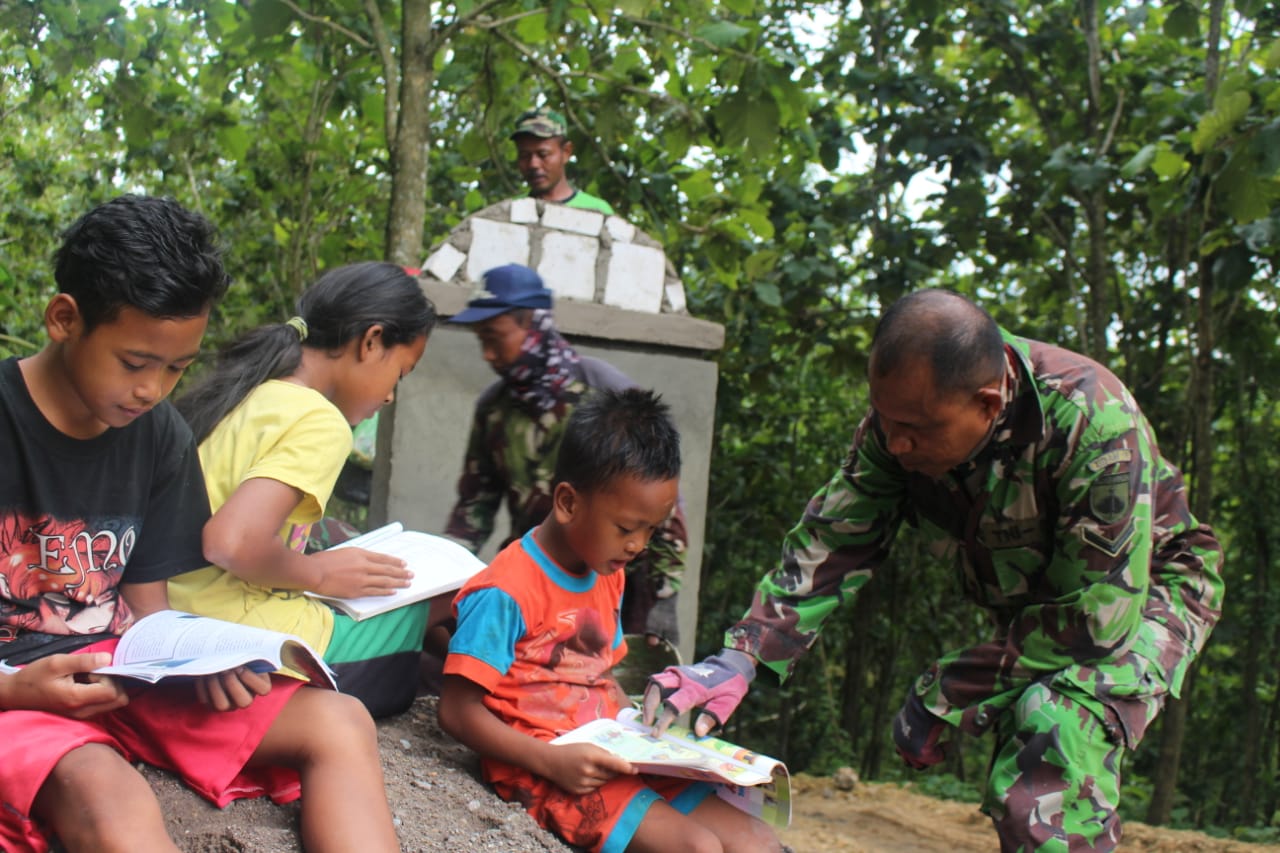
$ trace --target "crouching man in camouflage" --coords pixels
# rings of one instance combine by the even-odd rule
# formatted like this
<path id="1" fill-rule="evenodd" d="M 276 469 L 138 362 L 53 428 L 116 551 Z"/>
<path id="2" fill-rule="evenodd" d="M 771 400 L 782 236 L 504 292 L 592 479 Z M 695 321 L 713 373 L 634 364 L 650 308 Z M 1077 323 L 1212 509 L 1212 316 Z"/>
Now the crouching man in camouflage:
<path id="1" fill-rule="evenodd" d="M 871 577 L 904 519 L 919 530 L 939 554 L 956 556 L 967 596 L 990 612 L 997 631 L 989 642 L 948 653 L 919 676 L 894 722 L 894 739 L 904 760 L 919 769 L 943 760 L 948 726 L 972 735 L 994 730 L 996 746 L 983 806 L 994 822 L 1004 851 L 1111 851 L 1121 837 L 1117 806 L 1121 757 L 1136 746 L 1169 694 L 1178 696 L 1185 674 L 1219 616 L 1222 596 L 1221 549 L 1211 530 L 1191 516 L 1181 476 L 1159 453 L 1152 430 L 1127 389 L 1103 366 L 1063 349 L 1005 334 L 985 311 L 957 294 L 931 289 L 909 295 L 888 308 L 877 327 L 869 364 L 871 410 L 859 426 L 844 466 L 814 497 L 783 545 L 781 566 L 761 580 L 748 614 L 726 633 L 726 649 L 695 666 L 673 667 L 650 678 L 644 715 L 661 727 L 677 714 L 697 707 L 696 727 L 702 732 L 724 721 L 743 696 L 759 662 L 784 679 L 814 641 L 826 617 Z"/>

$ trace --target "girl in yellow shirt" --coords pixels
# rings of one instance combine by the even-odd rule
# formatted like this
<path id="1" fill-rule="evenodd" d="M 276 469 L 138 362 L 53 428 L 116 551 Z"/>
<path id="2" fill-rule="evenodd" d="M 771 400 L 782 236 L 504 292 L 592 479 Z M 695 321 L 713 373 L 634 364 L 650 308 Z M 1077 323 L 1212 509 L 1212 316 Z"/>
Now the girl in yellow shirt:
<path id="1" fill-rule="evenodd" d="M 351 428 L 393 400 L 396 383 L 413 369 L 422 355 L 437 314 L 415 279 L 394 264 L 370 262 L 339 267 L 323 275 L 299 297 L 293 319 L 256 328 L 223 350 L 209 376 L 175 403 L 194 431 L 213 513 L 203 532 L 204 554 L 214 564 L 169 580 L 169 596 L 173 608 L 299 635 L 318 650 L 336 672 L 340 689 L 361 699 L 376 717 L 407 709 L 416 692 L 420 652 L 428 618 L 429 602 L 420 602 L 359 622 L 302 593 L 306 590 L 342 598 L 386 594 L 408 584 L 409 573 L 400 559 L 355 548 L 304 554 L 307 530 L 321 519 L 339 473 L 352 448 Z"/>

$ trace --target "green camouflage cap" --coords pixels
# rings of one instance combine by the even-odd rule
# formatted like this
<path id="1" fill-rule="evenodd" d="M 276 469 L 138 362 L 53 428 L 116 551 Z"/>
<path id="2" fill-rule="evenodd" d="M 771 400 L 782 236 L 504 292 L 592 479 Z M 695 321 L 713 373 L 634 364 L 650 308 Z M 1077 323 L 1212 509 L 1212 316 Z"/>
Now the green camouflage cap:
<path id="1" fill-rule="evenodd" d="M 526 111 L 517 118 L 514 129 L 510 137 L 513 139 L 522 134 L 529 134 L 542 138 L 562 137 L 567 136 L 567 127 L 563 116 L 553 110 L 544 107 Z"/>

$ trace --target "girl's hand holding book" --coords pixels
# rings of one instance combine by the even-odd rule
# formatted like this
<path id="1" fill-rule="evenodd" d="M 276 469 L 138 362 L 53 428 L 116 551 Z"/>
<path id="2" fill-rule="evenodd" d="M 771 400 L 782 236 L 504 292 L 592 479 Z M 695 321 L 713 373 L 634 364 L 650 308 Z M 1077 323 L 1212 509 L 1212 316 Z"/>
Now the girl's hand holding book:
<path id="1" fill-rule="evenodd" d="M 318 580 L 311 590 L 322 595 L 344 598 L 358 598 L 368 596 L 388 595 L 409 585 L 412 574 L 406 567 L 403 559 L 389 555 L 352 547 L 322 551 L 308 557 L 317 571 Z"/>

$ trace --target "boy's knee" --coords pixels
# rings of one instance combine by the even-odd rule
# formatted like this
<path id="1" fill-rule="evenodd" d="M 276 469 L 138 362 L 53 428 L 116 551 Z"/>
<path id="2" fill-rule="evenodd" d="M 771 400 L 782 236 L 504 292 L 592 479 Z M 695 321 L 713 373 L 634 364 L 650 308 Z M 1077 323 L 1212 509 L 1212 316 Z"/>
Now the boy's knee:
<path id="1" fill-rule="evenodd" d="M 375 750 L 377 736 L 375 724 L 367 709 L 357 698 L 349 695 L 312 688 L 301 691 L 295 697 L 306 697 L 312 706 L 307 709 L 308 724 L 303 730 L 310 752 L 334 750 L 345 751 L 356 745 L 371 745 Z"/>
<path id="2" fill-rule="evenodd" d="M 155 796 L 145 779 L 117 752 L 107 745 L 91 743 L 73 749 L 59 760 L 38 792 L 33 808 L 35 815 L 50 825 L 68 850 L 93 850 L 140 849 L 138 845 L 144 845 L 151 849 L 172 849 Z"/>
<path id="3" fill-rule="evenodd" d="M 99 801 L 111 803 L 114 788 L 124 782 L 135 779 L 145 785 L 140 775 L 116 750 L 106 744 L 90 743 L 72 749 L 58 761 L 40 789 L 36 802 L 46 799 L 55 804 L 74 800 L 83 808 L 90 808 Z"/>
<path id="4" fill-rule="evenodd" d="M 694 853 L 727 853 L 726 849 L 717 836 L 708 830 L 698 827 L 698 831 L 689 834 L 690 847 L 688 849 Z"/>
<path id="5" fill-rule="evenodd" d="M 752 820 L 741 832 L 724 841 L 723 846 L 724 853 L 780 853 L 782 846 L 775 833 L 771 827 L 759 820 Z"/>
<path id="6" fill-rule="evenodd" d="M 348 735 L 376 738 L 376 730 L 374 721 L 363 703 L 357 698 L 351 695 L 327 691 L 323 694 L 323 725 L 314 726 L 325 736 L 329 736 L 334 732 L 341 732 Z"/>

